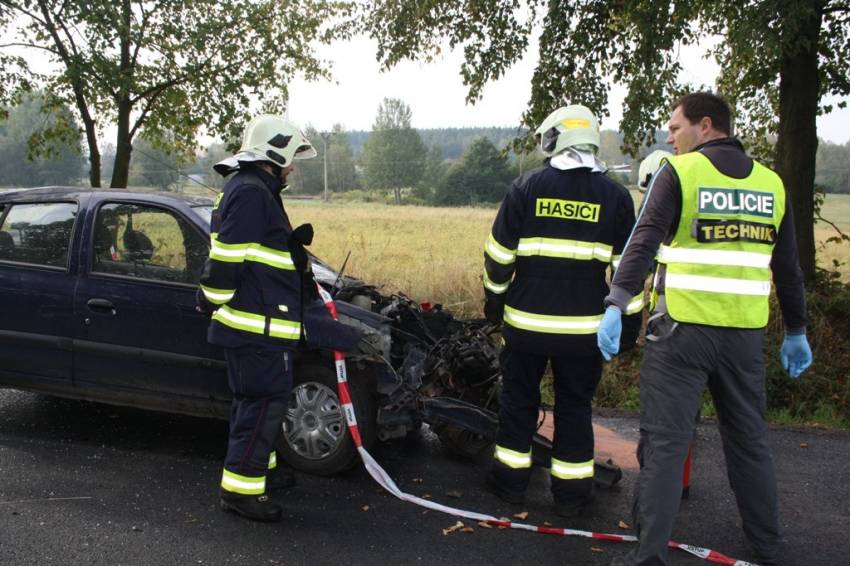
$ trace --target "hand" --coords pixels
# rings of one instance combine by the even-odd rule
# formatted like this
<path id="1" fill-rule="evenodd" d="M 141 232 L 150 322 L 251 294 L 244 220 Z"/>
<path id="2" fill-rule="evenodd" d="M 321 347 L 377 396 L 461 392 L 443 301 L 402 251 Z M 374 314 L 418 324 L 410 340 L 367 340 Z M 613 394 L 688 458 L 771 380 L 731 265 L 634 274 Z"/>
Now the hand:
<path id="1" fill-rule="evenodd" d="M 302 224 L 295 228 L 290 235 L 290 238 L 300 243 L 304 246 L 308 246 L 311 245 L 314 235 L 314 230 L 311 224 L 308 223 Z"/>
<path id="2" fill-rule="evenodd" d="M 786 334 L 780 350 L 780 358 L 783 368 L 788 372 L 791 379 L 796 379 L 811 365 L 813 358 L 805 333 L 797 335 L 788 335 Z"/>
<path id="3" fill-rule="evenodd" d="M 484 310 L 485 318 L 489 324 L 500 325 L 503 320 L 505 304 L 505 299 L 503 295 L 492 294 L 488 293 L 485 299 Z"/>
<path id="4" fill-rule="evenodd" d="M 196 303 L 195 310 L 200 313 L 205 314 L 212 314 L 218 307 L 214 304 L 208 301 L 203 293 L 203 292 L 200 288 L 196 290 Z"/>
<path id="5" fill-rule="evenodd" d="M 309 256 L 304 247 L 312 243 L 314 232 L 311 224 L 302 224 L 293 230 L 288 239 L 288 245 L 293 262 L 296 268 L 299 272 L 304 273 L 310 265 Z"/>
<path id="6" fill-rule="evenodd" d="M 606 310 L 597 333 L 597 343 L 602 355 L 606 361 L 610 361 L 619 351 L 622 328 L 622 314 L 619 308 L 615 306 L 609 306 Z"/>

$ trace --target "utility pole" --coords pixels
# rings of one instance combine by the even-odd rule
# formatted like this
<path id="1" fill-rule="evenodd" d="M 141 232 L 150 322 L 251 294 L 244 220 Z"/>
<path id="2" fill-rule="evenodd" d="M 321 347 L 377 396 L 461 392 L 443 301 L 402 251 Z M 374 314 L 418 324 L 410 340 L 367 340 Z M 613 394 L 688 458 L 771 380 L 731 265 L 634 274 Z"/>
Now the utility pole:
<path id="1" fill-rule="evenodd" d="M 323 157 L 324 179 L 324 201 L 327 202 L 329 201 L 328 179 L 328 140 L 331 134 L 330 132 L 323 132 L 320 134 L 323 141 Z"/>

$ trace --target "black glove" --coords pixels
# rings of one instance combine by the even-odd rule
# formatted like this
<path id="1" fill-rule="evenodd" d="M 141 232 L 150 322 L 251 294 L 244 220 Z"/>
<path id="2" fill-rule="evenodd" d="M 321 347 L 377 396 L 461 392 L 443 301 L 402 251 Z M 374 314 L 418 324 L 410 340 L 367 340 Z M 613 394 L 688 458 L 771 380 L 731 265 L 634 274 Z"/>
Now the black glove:
<path id="1" fill-rule="evenodd" d="M 333 350 L 353 353 L 357 351 L 359 343 L 363 335 L 360 329 L 341 322 L 335 321 L 321 301 L 314 301 L 305 305 L 302 322 L 306 336 L 306 344 L 308 348 L 313 349 Z"/>
<path id="2" fill-rule="evenodd" d="M 502 323 L 505 306 L 505 299 L 504 295 L 500 295 L 488 293 L 486 295 L 484 306 L 484 315 L 487 322 L 495 325 L 499 325 Z"/>
<path id="3" fill-rule="evenodd" d="M 304 273 L 307 269 L 309 265 L 309 257 L 304 247 L 312 243 L 314 232 L 312 225 L 308 224 L 303 224 L 294 229 L 290 235 L 288 241 L 288 245 L 293 262 L 296 268 L 299 272 Z"/>
<path id="4" fill-rule="evenodd" d="M 311 269 L 307 269 L 301 273 L 302 289 L 302 300 L 303 304 L 308 304 L 321 298 L 318 291 L 317 284 Z"/>
<path id="5" fill-rule="evenodd" d="M 196 292 L 196 311 L 205 314 L 212 314 L 217 308 L 217 306 L 207 300 L 202 290 L 199 288 Z"/>

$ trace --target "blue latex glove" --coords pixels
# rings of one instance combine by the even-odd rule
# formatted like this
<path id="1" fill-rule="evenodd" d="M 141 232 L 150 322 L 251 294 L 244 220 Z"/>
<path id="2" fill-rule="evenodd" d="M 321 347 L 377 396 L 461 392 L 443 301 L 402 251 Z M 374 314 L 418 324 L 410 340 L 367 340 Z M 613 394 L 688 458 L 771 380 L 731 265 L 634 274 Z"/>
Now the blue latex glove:
<path id="1" fill-rule="evenodd" d="M 813 358 L 811 350 L 805 334 L 791 335 L 786 334 L 780 350 L 780 359 L 783 368 L 788 371 L 789 375 L 792 379 L 796 379 L 811 365 Z"/>
<path id="2" fill-rule="evenodd" d="M 622 328 L 621 312 L 619 308 L 615 306 L 609 306 L 606 310 L 597 333 L 597 344 L 605 360 L 610 361 L 619 351 Z"/>

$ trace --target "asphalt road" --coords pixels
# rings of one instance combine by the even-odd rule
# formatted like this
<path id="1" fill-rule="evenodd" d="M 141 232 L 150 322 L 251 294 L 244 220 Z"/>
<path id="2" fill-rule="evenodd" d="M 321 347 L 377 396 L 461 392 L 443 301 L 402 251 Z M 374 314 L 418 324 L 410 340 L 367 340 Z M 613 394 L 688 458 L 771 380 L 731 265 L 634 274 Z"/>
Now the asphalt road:
<path id="1" fill-rule="evenodd" d="M 603 542 L 473 526 L 474 533 L 442 533 L 458 519 L 401 502 L 386 494 L 359 468 L 338 478 L 323 478 L 298 474 L 299 486 L 277 498 L 285 507 L 284 523 L 254 524 L 218 510 L 216 495 L 228 428 L 224 422 L 80 402 L 0 389 L 0 565 L 237 564 L 241 565 L 408 564 L 514 564 L 605 565 L 628 549 L 628 543 Z M 778 469 L 782 517 L 787 536 L 786 565 L 850 565 L 850 472 L 850 435 L 846 432 L 776 429 L 771 436 Z M 630 523 L 629 502 L 637 470 L 628 469 L 620 487 L 599 494 L 591 517 L 565 522 L 552 514 L 545 471 L 536 470 L 527 502 L 521 506 L 506 505 L 482 489 L 486 462 L 463 462 L 444 455 L 437 440 L 427 432 L 414 444 L 381 446 L 373 452 L 402 489 L 456 506 L 502 516 L 528 511 L 527 522 L 607 532 L 628 533 L 618 522 Z M 716 426 L 709 421 L 701 425 L 690 498 L 682 506 L 674 537 L 682 542 L 712 548 L 741 559 L 753 559 L 740 529 L 733 497 L 726 482 Z M 610 417 L 597 420 L 629 443 L 637 438 L 637 420 L 630 417 Z M 672 551 L 670 564 L 708 564 L 680 552 Z"/>

